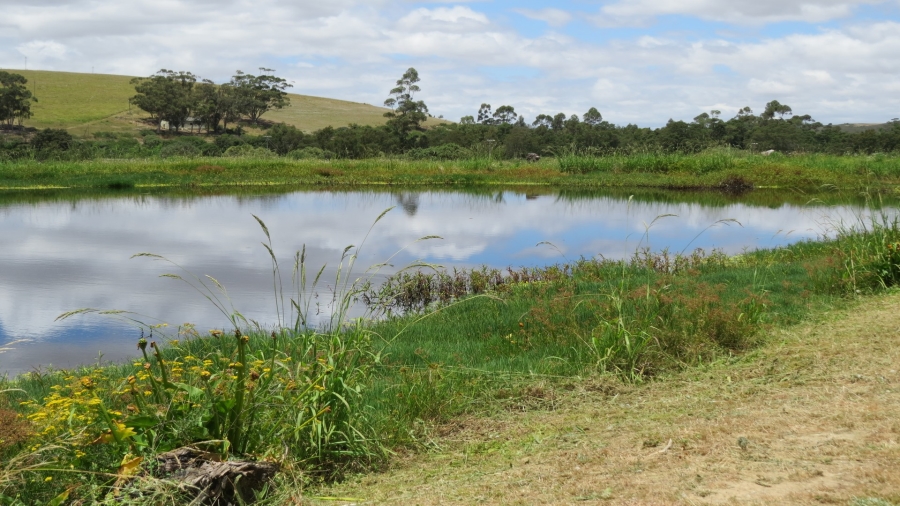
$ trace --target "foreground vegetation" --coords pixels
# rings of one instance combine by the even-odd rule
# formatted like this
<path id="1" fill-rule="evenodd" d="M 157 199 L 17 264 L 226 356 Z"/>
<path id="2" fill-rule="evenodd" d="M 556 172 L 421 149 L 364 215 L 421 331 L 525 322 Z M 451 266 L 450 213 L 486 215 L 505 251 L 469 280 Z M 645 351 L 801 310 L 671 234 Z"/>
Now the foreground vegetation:
<path id="1" fill-rule="evenodd" d="M 316 331 L 304 325 L 310 302 L 302 297 L 306 283 L 320 283 L 314 272 L 307 272 L 303 251 L 294 258 L 295 288 L 275 286 L 280 318 L 273 329 L 259 327 L 228 308 L 217 284 L 176 270 L 174 276 L 192 284 L 222 310 L 231 327 L 204 333 L 186 324 L 170 337 L 157 327 L 141 326 L 134 362 L 109 367 L 32 373 L 0 383 L 0 454 L 0 504 L 61 504 L 66 498 L 91 503 L 180 504 L 195 491 L 160 472 L 155 455 L 189 444 L 222 458 L 277 462 L 281 468 L 274 481 L 259 490 L 260 500 L 281 503 L 309 482 L 338 479 L 350 471 L 378 468 L 394 451 L 427 447 L 433 427 L 458 416 L 532 402 L 535 382 L 549 384 L 605 375 L 629 383 L 642 383 L 675 371 L 737 356 L 754 348 L 765 330 L 792 325 L 847 296 L 876 292 L 900 282 L 900 222 L 884 214 L 843 228 L 835 239 L 730 257 L 717 253 L 638 252 L 628 261 L 589 259 L 538 269 L 397 275 L 382 290 L 365 283 L 367 276 L 353 275 L 354 249 L 348 249 L 337 278 L 332 324 Z M 375 312 L 401 308 L 405 313 L 376 320 L 347 320 L 347 308 L 358 297 L 370 302 Z M 273 257 L 275 280 L 281 268 Z"/>
<path id="2" fill-rule="evenodd" d="M 890 506 L 900 505 L 900 446 L 897 441 L 900 400 L 896 330 L 900 325 L 900 292 L 892 290 L 885 294 L 863 297 L 820 312 L 800 325 L 767 331 L 763 345 L 749 353 L 666 374 L 643 385 L 628 385 L 604 377 L 574 378 L 570 382 L 534 379 L 528 390 L 493 409 L 474 412 L 437 426 L 430 435 L 430 451 L 400 457 L 382 472 L 355 475 L 343 482 L 307 491 L 306 504 L 335 504 L 309 496 L 345 497 L 337 504 L 440 504 L 444 505 L 515 504 L 692 505 L 696 504 Z"/>
<path id="3" fill-rule="evenodd" d="M 497 160 L 487 155 L 458 160 L 391 158 L 325 160 L 260 153 L 252 148 L 246 153 L 223 157 L 176 157 L 164 159 L 111 159 L 80 161 L 51 161 L 25 160 L 0 163 L 0 189 L 21 190 L 56 188 L 111 189 L 178 187 L 198 189 L 234 186 L 289 185 L 349 186 L 360 185 L 395 185 L 462 186 L 507 184 L 594 187 L 700 188 L 739 191 L 762 187 L 818 190 L 829 188 L 862 191 L 868 189 L 891 188 L 900 183 L 900 158 L 891 155 L 837 156 L 814 154 L 787 156 L 777 154 L 766 156 L 730 149 L 716 149 L 693 155 L 657 153 L 614 154 L 603 156 L 573 152 L 535 163 Z"/>

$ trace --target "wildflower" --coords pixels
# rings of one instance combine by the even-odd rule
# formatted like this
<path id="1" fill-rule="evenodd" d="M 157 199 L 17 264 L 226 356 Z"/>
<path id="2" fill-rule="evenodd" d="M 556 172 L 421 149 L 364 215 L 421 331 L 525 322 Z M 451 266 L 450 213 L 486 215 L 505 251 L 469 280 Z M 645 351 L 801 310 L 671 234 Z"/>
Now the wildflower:
<path id="1" fill-rule="evenodd" d="M 214 329 L 212 330 L 209 331 L 209 332 L 213 337 L 218 338 L 222 336 L 223 335 L 223 331 L 222 330 Z"/>
<path id="2" fill-rule="evenodd" d="M 171 346 L 177 346 L 179 344 L 179 340 L 171 340 L 170 343 Z"/>
<path id="3" fill-rule="evenodd" d="M 139 350 L 144 351 L 146 348 L 148 343 L 146 339 L 142 337 L 138 342 L 137 346 Z"/>
<path id="4" fill-rule="evenodd" d="M 52 476 L 47 476 L 44 480 L 45 482 L 49 482 L 53 480 Z"/>
<path id="5" fill-rule="evenodd" d="M 260 375 L 257 371 L 253 370 L 255 371 L 251 371 L 250 376 L 251 380 L 254 381 L 258 379 L 259 379 Z"/>
<path id="6" fill-rule="evenodd" d="M 80 381 L 83 388 L 88 389 L 92 389 L 95 385 L 93 380 L 89 377 L 85 376 L 86 377 L 82 377 Z"/>
<path id="7" fill-rule="evenodd" d="M 211 375 L 212 374 L 208 371 L 205 370 L 200 373 L 201 380 L 207 381 L 210 379 Z"/>

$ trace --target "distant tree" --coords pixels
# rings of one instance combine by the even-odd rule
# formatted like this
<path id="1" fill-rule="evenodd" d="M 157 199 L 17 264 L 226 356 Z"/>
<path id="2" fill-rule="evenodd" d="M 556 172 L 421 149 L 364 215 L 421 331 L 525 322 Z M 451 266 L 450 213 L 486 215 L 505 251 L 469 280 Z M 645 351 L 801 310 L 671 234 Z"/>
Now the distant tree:
<path id="1" fill-rule="evenodd" d="M 736 118 L 744 118 L 753 116 L 753 112 L 751 108 L 748 106 L 743 107 L 745 108 L 740 109 L 735 117 Z"/>
<path id="2" fill-rule="evenodd" d="M 135 86 L 136 95 L 130 98 L 130 103 L 147 112 L 157 124 L 157 131 L 159 131 L 161 120 L 168 121 L 171 126 L 179 127 L 183 125 L 190 114 L 194 104 L 193 87 L 197 80 L 197 76 L 189 72 L 162 69 L 154 75 L 147 78 L 137 78 L 130 80 Z"/>
<path id="3" fill-rule="evenodd" d="M 520 127 L 527 128 L 527 124 L 524 115 L 519 115 L 518 119 L 515 124 L 515 126 Z"/>
<path id="4" fill-rule="evenodd" d="M 221 87 L 214 84 L 212 81 L 204 79 L 201 83 L 197 83 L 193 89 L 193 115 L 201 119 L 202 123 L 206 126 L 208 132 L 211 130 L 217 130 L 223 115 L 222 105 L 219 99 L 220 98 L 219 91 Z"/>
<path id="5" fill-rule="evenodd" d="M 512 124 L 516 122 L 518 115 L 515 111 L 513 107 L 508 105 L 502 105 L 496 110 L 493 115 L 493 119 L 495 124 Z"/>
<path id="6" fill-rule="evenodd" d="M 583 122 L 591 126 L 595 126 L 599 125 L 603 122 L 603 118 L 601 114 L 595 107 L 592 107 L 582 116 Z"/>
<path id="7" fill-rule="evenodd" d="M 792 111 L 791 107 L 785 104 L 781 104 L 776 99 L 766 104 L 765 110 L 760 116 L 761 118 L 768 119 L 773 119 L 776 114 L 779 114 L 779 119 L 783 119 L 785 114 L 791 115 Z"/>
<path id="8" fill-rule="evenodd" d="M 395 87 L 390 91 L 390 97 L 383 103 L 392 110 L 383 115 L 388 118 L 388 127 L 404 136 L 411 130 L 421 130 L 421 125 L 428 118 L 428 109 L 423 100 L 415 101 L 415 93 L 422 91 L 417 84 L 420 80 L 417 70 L 413 68 L 409 68 L 396 83 Z"/>
<path id="9" fill-rule="evenodd" d="M 460 124 L 463 125 L 471 125 L 475 124 L 475 118 L 471 115 L 466 115 L 468 116 L 463 116 L 460 120 Z"/>
<path id="10" fill-rule="evenodd" d="M 236 109 L 247 116 L 249 120 L 255 124 L 259 124 L 259 118 L 268 111 L 274 109 L 281 109 L 291 104 L 288 95 L 284 90 L 293 86 L 284 79 L 266 73 L 275 71 L 272 69 L 260 68 L 261 75 L 255 76 L 238 70 L 228 84 L 234 91 Z"/>
<path id="11" fill-rule="evenodd" d="M 4 71 L 0 71 L 0 120 L 5 122 L 11 126 L 18 120 L 19 121 L 32 117 L 31 104 L 38 101 L 26 87 L 27 79 L 23 76 L 19 74 L 15 74 Z"/>
<path id="12" fill-rule="evenodd" d="M 564 113 L 561 112 L 553 116 L 551 126 L 553 130 L 562 130 L 565 125 L 566 117 Z"/>
<path id="13" fill-rule="evenodd" d="M 552 126 L 553 121 L 553 117 L 545 114 L 539 114 L 533 122 L 532 121 L 532 126 L 539 127 L 543 126 L 548 128 Z"/>
<path id="14" fill-rule="evenodd" d="M 486 103 L 482 103 L 479 109 L 477 117 L 477 122 L 479 123 L 488 125 L 493 124 L 493 117 L 491 111 L 491 105 Z"/>

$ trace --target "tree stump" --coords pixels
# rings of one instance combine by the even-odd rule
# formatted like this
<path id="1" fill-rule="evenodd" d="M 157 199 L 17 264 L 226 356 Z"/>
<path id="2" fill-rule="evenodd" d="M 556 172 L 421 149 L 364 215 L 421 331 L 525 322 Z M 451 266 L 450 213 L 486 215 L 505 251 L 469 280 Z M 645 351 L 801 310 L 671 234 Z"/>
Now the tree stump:
<path id="1" fill-rule="evenodd" d="M 278 464 L 269 462 L 239 461 L 222 461 L 220 455 L 188 447 L 184 447 L 172 451 L 160 454 L 155 457 L 158 464 L 157 477 L 175 480 L 197 495 L 190 504 L 204 504 L 218 506 L 227 506 L 238 503 L 238 498 L 247 503 L 253 502 L 256 492 L 275 475 L 279 468 Z"/>

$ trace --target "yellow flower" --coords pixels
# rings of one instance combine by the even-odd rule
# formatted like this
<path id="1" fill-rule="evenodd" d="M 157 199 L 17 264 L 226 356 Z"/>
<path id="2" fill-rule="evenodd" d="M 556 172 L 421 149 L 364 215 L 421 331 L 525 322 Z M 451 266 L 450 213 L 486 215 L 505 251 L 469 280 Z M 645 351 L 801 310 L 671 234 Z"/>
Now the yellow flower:
<path id="1" fill-rule="evenodd" d="M 52 476 L 47 476 L 44 480 L 45 482 L 49 482 L 53 480 Z"/>

